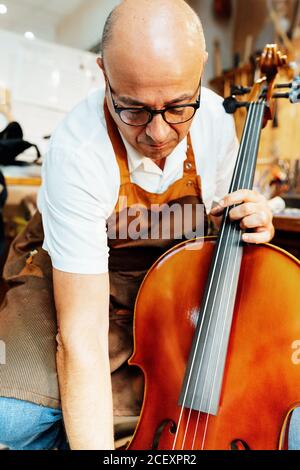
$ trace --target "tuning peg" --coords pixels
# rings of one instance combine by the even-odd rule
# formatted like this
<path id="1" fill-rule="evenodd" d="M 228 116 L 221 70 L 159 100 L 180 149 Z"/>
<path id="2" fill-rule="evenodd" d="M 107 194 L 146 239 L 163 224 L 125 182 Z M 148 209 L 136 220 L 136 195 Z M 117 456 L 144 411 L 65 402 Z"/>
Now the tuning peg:
<path id="1" fill-rule="evenodd" d="M 250 103 L 246 102 L 240 102 L 236 100 L 233 96 L 232 96 L 225 99 L 224 98 L 223 105 L 224 107 L 226 112 L 229 114 L 234 114 L 237 109 L 243 107 L 248 107 Z"/>
<path id="2" fill-rule="evenodd" d="M 231 95 L 241 96 L 246 94 L 250 92 L 251 90 L 251 88 L 249 87 L 245 87 L 232 84 L 231 87 Z"/>
<path id="3" fill-rule="evenodd" d="M 292 82 L 284 84 L 277 84 L 275 85 L 275 89 L 282 89 L 291 88 L 292 86 Z"/>
<path id="4" fill-rule="evenodd" d="M 285 93 L 276 93 L 271 97 L 275 99 L 276 97 L 276 99 L 283 98 L 289 99 L 290 97 L 290 93 L 289 92 Z"/>

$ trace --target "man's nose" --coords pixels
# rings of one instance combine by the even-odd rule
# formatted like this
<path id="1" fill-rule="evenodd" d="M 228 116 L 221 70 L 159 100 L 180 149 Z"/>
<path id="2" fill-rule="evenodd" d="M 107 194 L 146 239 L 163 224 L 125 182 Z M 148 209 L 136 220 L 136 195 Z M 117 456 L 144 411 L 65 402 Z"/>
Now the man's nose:
<path id="1" fill-rule="evenodd" d="M 170 131 L 170 127 L 168 123 L 163 119 L 162 115 L 158 114 L 160 115 L 155 115 L 152 120 L 147 126 L 146 128 L 146 132 L 147 136 L 151 138 L 154 143 L 158 145 L 164 143 L 167 139 L 168 135 Z"/>

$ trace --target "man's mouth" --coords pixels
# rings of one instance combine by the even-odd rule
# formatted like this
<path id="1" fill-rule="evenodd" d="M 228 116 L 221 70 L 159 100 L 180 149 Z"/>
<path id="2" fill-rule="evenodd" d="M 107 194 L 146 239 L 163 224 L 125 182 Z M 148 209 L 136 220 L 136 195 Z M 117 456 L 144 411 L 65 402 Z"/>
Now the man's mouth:
<path id="1" fill-rule="evenodd" d="M 167 146 L 168 144 L 169 143 L 165 143 L 163 144 L 158 144 L 160 145 L 155 144 L 151 144 L 150 147 L 156 150 L 161 150 Z"/>

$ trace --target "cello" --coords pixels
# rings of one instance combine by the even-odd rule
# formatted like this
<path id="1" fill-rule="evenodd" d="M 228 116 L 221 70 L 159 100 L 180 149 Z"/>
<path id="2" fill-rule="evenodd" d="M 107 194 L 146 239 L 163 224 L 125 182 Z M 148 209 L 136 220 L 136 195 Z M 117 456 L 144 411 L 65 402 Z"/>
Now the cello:
<path id="1" fill-rule="evenodd" d="M 172 248 L 157 261 L 145 277 L 136 300 L 134 322 L 134 351 L 129 363 L 142 369 L 145 380 L 144 399 L 140 419 L 127 450 L 170 450 L 283 449 L 286 445 L 286 432 L 292 411 L 300 404 L 300 300 L 299 296 L 300 278 L 299 261 L 281 249 L 271 245 L 248 245 L 241 240 L 242 232 L 239 225 L 228 220 L 230 208 L 226 208 L 218 238 L 209 237 L 186 241 Z M 260 60 L 261 77 L 253 87 L 247 108 L 247 117 L 231 185 L 230 192 L 252 188 L 261 129 L 267 120 L 272 118 L 276 73 L 286 61 L 274 44 L 265 48 Z"/>

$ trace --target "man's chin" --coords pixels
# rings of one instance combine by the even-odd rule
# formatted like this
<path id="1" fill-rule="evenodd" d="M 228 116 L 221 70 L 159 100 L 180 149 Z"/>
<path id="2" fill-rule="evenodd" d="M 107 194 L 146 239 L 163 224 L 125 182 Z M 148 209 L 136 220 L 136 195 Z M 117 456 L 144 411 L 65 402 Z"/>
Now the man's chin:
<path id="1" fill-rule="evenodd" d="M 166 158 L 172 153 L 173 149 L 174 148 L 170 148 L 170 146 L 166 146 L 160 149 L 161 148 L 150 147 L 152 146 L 147 146 L 144 151 L 143 154 L 154 161 L 158 161 Z"/>

